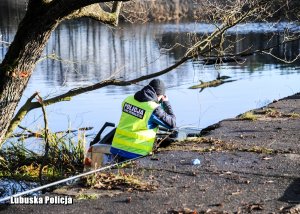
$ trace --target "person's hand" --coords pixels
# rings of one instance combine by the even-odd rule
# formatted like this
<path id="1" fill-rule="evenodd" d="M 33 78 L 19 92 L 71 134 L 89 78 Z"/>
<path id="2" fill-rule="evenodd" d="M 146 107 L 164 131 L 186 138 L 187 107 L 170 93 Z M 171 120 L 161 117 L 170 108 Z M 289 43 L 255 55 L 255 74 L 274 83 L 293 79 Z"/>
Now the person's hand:
<path id="1" fill-rule="evenodd" d="M 167 95 L 165 95 L 162 97 L 162 101 L 168 101 L 168 99 Z"/>

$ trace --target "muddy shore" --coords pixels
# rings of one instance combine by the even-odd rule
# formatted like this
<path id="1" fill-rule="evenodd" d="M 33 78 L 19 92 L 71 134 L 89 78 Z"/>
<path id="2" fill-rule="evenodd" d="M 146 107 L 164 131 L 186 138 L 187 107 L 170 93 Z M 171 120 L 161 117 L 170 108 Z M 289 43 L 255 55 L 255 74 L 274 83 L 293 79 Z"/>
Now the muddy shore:
<path id="1" fill-rule="evenodd" d="M 300 93 L 294 95 L 272 103 L 261 109 L 253 110 L 252 120 L 242 119 L 240 117 L 224 120 L 205 130 L 204 138 L 175 143 L 168 147 L 162 149 L 153 157 L 143 158 L 127 169 L 121 169 L 126 173 L 133 174 L 149 184 L 149 188 L 144 188 L 144 191 L 126 187 L 113 190 L 84 189 L 79 187 L 63 187 L 55 192 L 64 195 L 93 195 L 94 199 L 74 200 L 72 205 L 0 205 L 0 213 L 149 213 L 300 213 L 300 177 L 299 173 L 300 161 Z M 200 159 L 200 165 L 191 164 L 194 159 Z"/>

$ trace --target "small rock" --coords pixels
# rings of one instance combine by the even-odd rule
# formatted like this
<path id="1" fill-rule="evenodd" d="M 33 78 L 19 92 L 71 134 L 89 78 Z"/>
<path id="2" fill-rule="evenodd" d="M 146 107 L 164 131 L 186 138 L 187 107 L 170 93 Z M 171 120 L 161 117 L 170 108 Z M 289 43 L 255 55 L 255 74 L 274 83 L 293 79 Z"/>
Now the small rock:
<path id="1" fill-rule="evenodd" d="M 125 201 L 126 203 L 130 203 L 132 199 L 131 198 L 130 196 L 126 198 Z"/>

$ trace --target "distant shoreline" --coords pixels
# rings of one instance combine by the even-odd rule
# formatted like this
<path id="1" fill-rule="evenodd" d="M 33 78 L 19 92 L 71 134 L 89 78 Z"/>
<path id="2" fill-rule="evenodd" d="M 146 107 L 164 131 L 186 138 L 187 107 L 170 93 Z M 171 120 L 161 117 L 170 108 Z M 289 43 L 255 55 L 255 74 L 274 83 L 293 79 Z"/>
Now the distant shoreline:
<path id="1" fill-rule="evenodd" d="M 158 22 L 181 21 L 187 21 L 207 22 L 207 18 L 206 16 L 209 11 L 203 9 L 202 0 L 197 0 L 193 1 L 189 0 L 171 0 L 167 1 L 163 0 L 151 0 L 147 1 L 139 0 L 137 1 L 124 3 L 123 8 L 121 19 L 121 22 L 128 22 L 132 21 L 137 22 Z M 26 9 L 26 0 L 2 0 L 0 3 L 0 19 L 4 23 L 6 23 L 5 19 L 8 19 L 8 15 L 14 18 L 8 22 L 18 23 L 23 17 L 25 13 Z M 271 17 L 270 21 L 278 20 L 278 18 L 281 18 L 281 21 L 284 21 L 283 16 L 284 18 L 286 14 L 290 15 L 289 20 L 294 20 L 298 17 L 292 17 L 297 15 L 296 11 L 300 8 L 300 2 L 296 1 L 290 3 L 288 13 L 285 11 L 278 12 Z M 225 1 L 219 0 L 220 4 L 224 4 Z M 279 5 L 274 5 L 274 7 L 281 6 Z"/>

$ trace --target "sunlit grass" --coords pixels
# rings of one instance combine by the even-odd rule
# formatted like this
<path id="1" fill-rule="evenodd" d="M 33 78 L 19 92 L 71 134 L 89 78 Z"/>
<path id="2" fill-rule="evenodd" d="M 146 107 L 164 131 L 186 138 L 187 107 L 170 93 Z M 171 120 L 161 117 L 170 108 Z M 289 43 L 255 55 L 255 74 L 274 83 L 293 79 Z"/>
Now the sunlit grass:
<path id="1" fill-rule="evenodd" d="M 251 111 L 247 111 L 249 112 L 246 112 L 239 116 L 239 118 L 243 120 L 247 120 L 254 121 L 258 119 L 257 115 L 256 115 Z"/>
<path id="2" fill-rule="evenodd" d="M 24 139 L 19 141 L 10 141 L 0 152 L 0 177 L 10 178 L 20 180 L 35 181 L 39 181 L 41 165 L 44 165 L 42 172 L 43 178 L 48 181 L 51 181 L 67 177 L 83 171 L 83 162 L 85 150 L 85 136 L 82 132 L 75 140 L 74 136 L 67 133 L 54 134 L 50 132 L 49 139 L 49 149 L 48 156 L 44 157 L 43 151 L 42 153 L 31 150 L 25 147 Z M 44 142 L 37 138 L 37 141 L 42 144 L 42 148 L 45 148 Z"/>
<path id="3" fill-rule="evenodd" d="M 294 113 L 290 113 L 289 117 L 290 115 L 290 118 L 296 119 L 300 118 L 300 114 L 298 113 L 292 112 Z"/>

